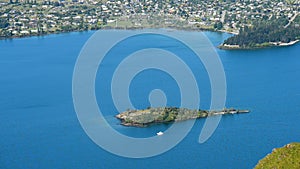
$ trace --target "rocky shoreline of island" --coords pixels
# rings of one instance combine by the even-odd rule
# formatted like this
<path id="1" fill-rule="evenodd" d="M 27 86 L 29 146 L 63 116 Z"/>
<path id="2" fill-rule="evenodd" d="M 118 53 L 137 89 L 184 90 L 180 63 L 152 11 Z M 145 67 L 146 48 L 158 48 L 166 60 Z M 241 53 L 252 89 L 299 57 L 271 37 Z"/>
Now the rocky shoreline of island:
<path id="1" fill-rule="evenodd" d="M 205 118 L 212 116 L 225 115 L 229 115 L 245 113 L 249 113 L 251 111 L 246 109 L 245 110 L 241 110 L 233 108 L 218 110 L 194 110 L 185 108 L 171 107 L 163 107 L 153 108 L 149 107 L 149 108 L 141 110 L 128 110 L 119 114 L 118 113 L 115 117 L 120 120 L 122 125 L 126 126 L 141 127 L 146 127 L 154 124 L 169 123 L 188 120 L 192 119 Z"/>

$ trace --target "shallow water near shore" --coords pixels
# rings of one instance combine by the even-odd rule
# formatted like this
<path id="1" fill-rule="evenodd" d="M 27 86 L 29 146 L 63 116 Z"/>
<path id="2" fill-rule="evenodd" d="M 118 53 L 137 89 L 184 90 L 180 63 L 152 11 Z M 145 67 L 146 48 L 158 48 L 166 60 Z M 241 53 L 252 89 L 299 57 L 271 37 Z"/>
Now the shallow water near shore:
<path id="1" fill-rule="evenodd" d="M 142 159 L 133 159 L 120 157 L 109 153 L 96 145 L 85 134 L 78 121 L 74 110 L 72 98 L 72 76 L 75 63 L 81 49 L 87 40 L 95 32 L 81 32 L 20 39 L 6 40 L 0 41 L 0 132 L 1 136 L 0 145 L 0 168 L 122 168 L 126 169 L 139 168 L 253 168 L 259 160 L 276 148 L 291 142 L 300 142 L 300 86 L 300 42 L 292 46 L 254 50 L 221 50 L 216 47 L 230 35 L 225 33 L 205 32 L 205 34 L 216 48 L 224 67 L 227 84 L 227 95 L 226 106 L 244 109 L 250 109 L 252 113 L 230 116 L 223 116 L 218 128 L 209 140 L 202 144 L 198 144 L 198 138 L 205 119 L 199 119 L 185 139 L 168 152 L 154 157 Z M 132 82 L 130 93 L 133 102 L 137 108 L 145 108 L 149 106 L 148 93 L 155 88 L 159 88 L 167 92 L 169 106 L 177 106 L 180 102 L 178 88 L 174 80 L 168 75 L 155 70 L 151 70 L 139 74 Z M 110 99 L 102 99 L 99 103 L 109 124 L 115 129 L 124 134 L 134 137 L 147 137 L 154 136 L 156 132 L 166 130 L 171 124 L 153 125 L 147 128 L 137 128 L 121 126 L 119 121 L 113 116 L 117 114 Z M 204 67 L 185 58 L 189 66 L 193 69 L 200 70 L 196 80 L 200 84 L 201 108 L 208 109 L 210 101 L 210 86 Z M 106 78 L 105 70 L 109 71 L 114 58 L 103 63 L 103 71 L 97 76 L 96 86 L 96 93 L 98 98 L 104 98 L 110 93 L 105 88 L 107 84 L 102 82 Z M 202 32 L 188 32 L 180 31 L 194 37 Z M 171 48 L 177 46 L 165 46 Z M 144 77 L 154 77 L 153 79 Z"/>

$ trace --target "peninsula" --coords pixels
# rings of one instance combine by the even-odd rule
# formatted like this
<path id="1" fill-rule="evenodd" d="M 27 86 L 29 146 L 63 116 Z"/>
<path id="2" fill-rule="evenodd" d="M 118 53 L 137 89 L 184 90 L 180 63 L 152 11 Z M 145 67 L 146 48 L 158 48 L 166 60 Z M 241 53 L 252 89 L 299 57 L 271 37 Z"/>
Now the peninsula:
<path id="1" fill-rule="evenodd" d="M 231 37 L 225 40 L 223 44 L 218 47 L 224 49 L 250 49 L 270 47 L 279 46 L 289 46 L 299 42 L 300 38 L 300 16 L 297 12 L 291 19 L 285 17 L 281 17 L 275 20 L 263 19 L 257 21 L 251 26 L 245 26 L 242 28 L 240 28 L 239 34 Z"/>
<path id="2" fill-rule="evenodd" d="M 211 116 L 224 115 L 229 115 L 243 113 L 248 113 L 251 111 L 247 110 L 238 110 L 233 108 L 220 110 L 215 110 L 211 111 L 205 110 L 193 110 L 185 108 L 169 107 L 165 107 L 153 108 L 149 107 L 149 108 L 142 110 L 128 110 L 124 112 L 117 115 L 116 114 L 116 118 L 120 119 L 122 125 L 127 126 L 142 127 L 146 127 L 152 124 L 166 123 L 182 121 L 191 119 L 204 118 Z"/>

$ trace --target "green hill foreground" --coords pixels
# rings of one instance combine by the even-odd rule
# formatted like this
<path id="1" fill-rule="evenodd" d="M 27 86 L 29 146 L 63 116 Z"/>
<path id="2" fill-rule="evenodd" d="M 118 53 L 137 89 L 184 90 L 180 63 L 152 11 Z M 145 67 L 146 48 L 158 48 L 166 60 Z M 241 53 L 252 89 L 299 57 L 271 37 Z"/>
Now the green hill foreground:
<path id="1" fill-rule="evenodd" d="M 255 169 L 300 169 L 300 143 L 291 143 L 284 146 L 285 147 L 277 148 L 273 149 L 272 153 L 268 154 L 266 157 L 259 161 L 259 162 L 255 167 Z"/>

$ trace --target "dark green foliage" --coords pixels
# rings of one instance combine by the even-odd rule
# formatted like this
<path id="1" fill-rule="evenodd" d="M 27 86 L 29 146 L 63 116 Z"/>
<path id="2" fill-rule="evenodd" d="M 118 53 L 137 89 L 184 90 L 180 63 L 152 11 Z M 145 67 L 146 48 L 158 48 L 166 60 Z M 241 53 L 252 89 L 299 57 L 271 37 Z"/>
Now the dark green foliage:
<path id="1" fill-rule="evenodd" d="M 125 123 L 132 123 L 133 121 L 129 119 L 125 119 Z"/>
<path id="2" fill-rule="evenodd" d="M 208 116 L 208 112 L 204 110 L 199 110 L 198 113 L 198 118 L 208 117 L 206 116 Z"/>
<path id="3" fill-rule="evenodd" d="M 262 44 L 268 42 L 283 42 L 287 43 L 295 40 L 300 37 L 300 28 L 298 24 L 299 23 L 294 22 L 287 27 L 284 26 L 288 24 L 288 19 L 284 18 L 278 18 L 280 19 L 269 21 L 263 20 L 255 22 L 252 27 L 245 27 L 241 29 L 239 35 L 238 35 L 231 37 L 224 42 L 224 44 L 234 45 L 238 45 L 241 47 L 254 47 L 258 45 L 258 44 Z M 297 20 L 300 17 L 298 16 Z"/>
<path id="4" fill-rule="evenodd" d="M 0 27 L 1 29 L 4 28 L 8 27 L 9 25 L 8 21 L 6 20 L 8 19 L 0 18 Z"/>
<path id="5" fill-rule="evenodd" d="M 166 122 L 171 122 L 175 120 L 177 115 L 178 115 L 179 108 L 173 107 L 166 107 L 164 110 L 164 115 L 163 120 Z"/>
<path id="6" fill-rule="evenodd" d="M 214 24 L 214 28 L 218 30 L 220 30 L 224 27 L 223 26 L 222 22 L 217 22 Z"/>

